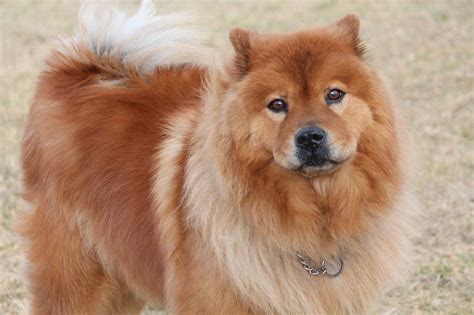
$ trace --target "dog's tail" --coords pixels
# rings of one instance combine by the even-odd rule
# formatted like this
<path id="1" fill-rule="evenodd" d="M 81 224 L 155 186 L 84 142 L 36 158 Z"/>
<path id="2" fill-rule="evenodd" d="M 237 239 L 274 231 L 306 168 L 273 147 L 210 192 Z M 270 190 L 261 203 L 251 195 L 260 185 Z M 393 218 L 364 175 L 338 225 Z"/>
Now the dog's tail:
<path id="1" fill-rule="evenodd" d="M 193 18 L 188 14 L 173 14 L 157 16 L 151 1 L 143 0 L 139 10 L 133 16 L 128 16 L 124 13 L 107 7 L 103 4 L 97 5 L 86 5 L 81 8 L 76 35 L 71 38 L 61 39 L 58 47 L 48 61 L 51 70 L 61 70 L 67 72 L 80 70 L 99 74 L 104 79 L 110 78 L 117 79 L 125 78 L 132 75 L 148 75 L 152 73 L 159 67 L 165 67 L 180 66 L 186 64 L 205 65 L 207 59 L 205 34 L 197 29 L 192 24 Z"/>

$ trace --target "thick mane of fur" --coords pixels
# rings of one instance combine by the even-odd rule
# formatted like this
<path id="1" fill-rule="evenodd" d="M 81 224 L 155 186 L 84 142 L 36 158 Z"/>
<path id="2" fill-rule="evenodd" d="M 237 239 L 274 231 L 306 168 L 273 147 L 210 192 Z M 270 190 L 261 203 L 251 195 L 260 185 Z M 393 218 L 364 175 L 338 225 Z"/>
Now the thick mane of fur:
<path id="1" fill-rule="evenodd" d="M 309 185 L 302 185 L 296 180 L 275 178 L 265 170 L 257 172 L 236 157 L 235 141 L 231 135 L 222 132 L 227 123 L 221 109 L 224 103 L 232 103 L 232 95 L 226 95 L 225 91 L 232 76 L 232 70 L 224 62 L 210 76 L 205 96 L 206 106 L 202 119 L 193 133 L 184 189 L 187 220 L 209 244 L 222 272 L 229 275 L 246 300 L 269 313 L 310 313 L 315 311 L 327 313 L 361 313 L 370 308 L 370 301 L 381 293 L 380 288 L 383 283 L 399 283 L 407 273 L 410 253 L 409 244 L 412 234 L 410 219 L 416 206 L 407 187 L 399 185 L 398 147 L 377 147 L 380 143 L 397 141 L 390 125 L 392 113 L 375 121 L 374 132 L 381 129 L 377 124 L 382 124 L 385 133 L 373 136 L 383 138 L 374 144 L 365 143 L 361 154 L 352 167 L 326 178 L 315 178 Z M 346 272 L 339 280 L 309 279 L 296 262 L 295 250 L 303 250 L 318 258 L 333 260 L 335 256 L 343 255 L 346 262 Z M 374 102 L 391 102 L 382 87 L 375 94 Z M 333 239 L 336 244 L 326 244 L 327 238 Z M 353 284 L 357 282 L 359 286 L 355 293 Z M 158 181 L 158 185 L 163 189 L 165 184 Z"/>

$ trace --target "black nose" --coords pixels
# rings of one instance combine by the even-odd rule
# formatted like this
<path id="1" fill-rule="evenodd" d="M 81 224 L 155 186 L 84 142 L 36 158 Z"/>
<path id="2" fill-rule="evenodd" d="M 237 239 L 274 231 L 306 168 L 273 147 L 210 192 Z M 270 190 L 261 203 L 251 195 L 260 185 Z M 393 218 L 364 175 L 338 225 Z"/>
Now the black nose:
<path id="1" fill-rule="evenodd" d="M 305 127 L 298 132 L 295 138 L 296 143 L 297 147 L 305 149 L 318 148 L 325 140 L 326 136 L 326 132 L 322 129 L 318 127 Z"/>

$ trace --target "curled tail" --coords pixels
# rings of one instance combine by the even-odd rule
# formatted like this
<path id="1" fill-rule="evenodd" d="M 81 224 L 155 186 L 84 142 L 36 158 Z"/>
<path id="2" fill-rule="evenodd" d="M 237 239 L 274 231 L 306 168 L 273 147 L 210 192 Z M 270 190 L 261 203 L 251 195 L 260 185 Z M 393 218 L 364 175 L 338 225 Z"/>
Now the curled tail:
<path id="1" fill-rule="evenodd" d="M 192 24 L 193 18 L 188 14 L 155 15 L 155 10 L 150 1 L 144 0 L 137 12 L 133 16 L 128 16 L 123 12 L 117 11 L 102 5 L 86 5 L 82 7 L 79 17 L 79 24 L 75 36 L 60 40 L 60 44 L 48 63 L 53 70 L 78 70 L 78 66 L 84 69 L 93 69 L 97 73 L 108 75 L 116 79 L 126 77 L 132 74 L 145 75 L 153 73 L 157 67 L 165 67 L 189 64 L 205 66 L 207 53 L 205 34 L 197 29 Z"/>

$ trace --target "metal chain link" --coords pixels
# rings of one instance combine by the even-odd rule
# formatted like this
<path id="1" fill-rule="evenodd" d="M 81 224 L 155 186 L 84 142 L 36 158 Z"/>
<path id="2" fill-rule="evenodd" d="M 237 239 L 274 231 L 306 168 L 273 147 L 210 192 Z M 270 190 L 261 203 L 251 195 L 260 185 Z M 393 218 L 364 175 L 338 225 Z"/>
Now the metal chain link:
<path id="1" fill-rule="evenodd" d="M 326 262 L 323 258 L 321 261 L 321 265 L 318 267 L 312 266 L 311 261 L 311 259 L 307 257 L 300 252 L 297 251 L 296 253 L 299 262 L 308 273 L 313 276 L 324 276 L 335 277 L 339 276 L 342 272 L 344 267 L 344 263 L 342 259 L 343 258 L 338 257 L 340 262 L 340 268 L 337 272 L 333 274 L 329 273 L 326 267 Z"/>

